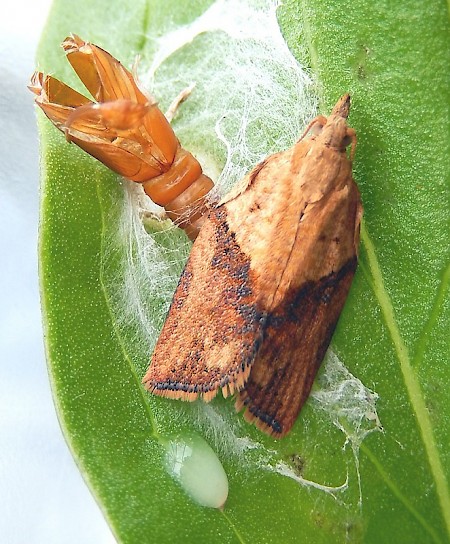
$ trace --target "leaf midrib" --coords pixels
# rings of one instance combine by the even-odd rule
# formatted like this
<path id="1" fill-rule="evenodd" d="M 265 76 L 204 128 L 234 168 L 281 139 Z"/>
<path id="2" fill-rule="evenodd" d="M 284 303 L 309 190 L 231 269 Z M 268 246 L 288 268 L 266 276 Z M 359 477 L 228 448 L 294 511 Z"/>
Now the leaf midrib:
<path id="1" fill-rule="evenodd" d="M 372 285 L 384 317 L 385 323 L 391 337 L 397 355 L 410 403 L 414 411 L 434 481 L 443 518 L 449 535 L 450 535 L 450 494 L 448 485 L 433 432 L 433 428 L 420 385 L 406 346 L 397 323 L 392 303 L 385 287 L 381 270 L 376 254 L 374 245 L 363 222 L 361 228 L 361 239 L 365 246 L 369 265 L 373 279 Z"/>
<path id="2" fill-rule="evenodd" d="M 430 313 L 429 318 L 423 329 L 422 334 L 418 342 L 414 358 L 412 364 L 415 370 L 417 371 L 422 363 L 424 354 L 429 342 L 431 333 L 438 319 L 444 303 L 446 299 L 445 297 L 450 283 L 450 260 L 442 275 L 442 279 L 437 291 L 434 303 Z"/>

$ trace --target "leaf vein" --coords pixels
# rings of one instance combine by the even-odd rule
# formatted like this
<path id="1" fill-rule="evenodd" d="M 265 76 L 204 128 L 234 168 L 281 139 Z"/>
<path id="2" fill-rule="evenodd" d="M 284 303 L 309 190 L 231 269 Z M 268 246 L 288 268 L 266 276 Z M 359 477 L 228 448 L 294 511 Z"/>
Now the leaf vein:
<path id="1" fill-rule="evenodd" d="M 365 246 L 369 265 L 374 281 L 375 295 L 379 303 L 399 361 L 402 374 L 411 405 L 414 411 L 436 488 L 438 498 L 448 534 L 450 535 L 450 495 L 448 485 L 435 438 L 431 421 L 425 402 L 422 390 L 408 353 L 407 347 L 401 335 L 396 319 L 393 306 L 384 284 L 382 273 L 378 261 L 373 243 L 363 223 L 362 222 L 361 233 L 361 238 Z"/>
<path id="2" fill-rule="evenodd" d="M 416 352 L 412 364 L 415 369 L 419 368 L 423 359 L 424 353 L 429 341 L 429 338 L 439 316 L 446 296 L 450 281 L 450 262 L 444 271 L 441 282 L 438 288 L 434 303 L 428 320 L 424 327 L 418 342 Z"/>
<path id="3" fill-rule="evenodd" d="M 428 524 L 427 520 L 417 511 L 405 495 L 400 490 L 396 484 L 385 470 L 380 462 L 369 448 L 362 443 L 360 448 L 375 467 L 383 480 L 394 495 L 417 520 L 430 535 L 437 544 L 441 544 L 442 540 L 436 532 L 434 528 Z"/>
<path id="4" fill-rule="evenodd" d="M 112 327 L 123 355 L 124 359 L 127 363 L 132 377 L 136 384 L 144 409 L 148 415 L 152 431 L 152 436 L 161 443 L 161 437 L 157 430 L 157 424 L 149 402 L 145 395 L 135 368 L 129 356 L 116 322 L 112 308 L 110 299 L 104 277 L 104 264 L 103 257 L 105 253 L 106 223 L 106 215 L 103 208 L 100 193 L 100 177 L 96 185 L 97 198 L 98 198 L 102 224 L 100 238 L 100 250 L 101 262 L 99 274 L 99 278 L 101 287 L 111 321 Z"/>

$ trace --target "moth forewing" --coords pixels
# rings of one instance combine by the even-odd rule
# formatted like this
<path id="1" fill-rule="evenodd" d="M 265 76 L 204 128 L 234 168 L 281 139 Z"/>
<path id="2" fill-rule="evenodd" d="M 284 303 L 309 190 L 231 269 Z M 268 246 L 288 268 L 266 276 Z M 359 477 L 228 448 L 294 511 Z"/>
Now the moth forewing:
<path id="1" fill-rule="evenodd" d="M 278 437 L 284 436 L 291 428 L 310 391 L 315 376 L 327 349 L 349 290 L 357 262 L 355 240 L 355 231 L 359 222 L 359 195 L 356 185 L 352 184 L 338 191 L 331 193 L 318 202 L 314 212 L 303 216 L 297 239 L 292 251 L 292 257 L 286 268 L 284 287 L 280 285 L 276 304 L 267 314 L 263 340 L 246 384 L 237 401 L 238 410 L 246 406 L 245 418 L 256 423 L 260 429 Z M 310 260 L 307 276 L 303 269 Z"/>
<path id="2" fill-rule="evenodd" d="M 279 437 L 289 432 L 311 388 L 315 376 L 327 349 L 350 287 L 356 266 L 362 208 L 358 190 L 351 175 L 351 162 L 346 153 L 347 144 L 356 144 L 355 132 L 346 125 L 350 97 L 346 95 L 339 100 L 328 119 L 319 117 L 311 122 L 315 134 L 309 138 L 303 138 L 289 150 L 269 157 L 254 169 L 208 216 L 192 249 L 144 380 L 146 387 L 155 394 L 188 400 L 200 397 L 209 402 L 222 387 L 224 394 L 239 392 L 236 403 L 237 410 L 245 408 L 245 418 L 253 422 L 264 432 Z"/>

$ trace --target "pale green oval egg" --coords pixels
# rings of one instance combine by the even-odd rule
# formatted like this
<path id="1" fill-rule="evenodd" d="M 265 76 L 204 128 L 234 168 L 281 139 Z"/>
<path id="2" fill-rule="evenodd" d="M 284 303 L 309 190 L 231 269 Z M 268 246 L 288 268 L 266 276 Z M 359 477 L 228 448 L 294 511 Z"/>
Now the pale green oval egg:
<path id="1" fill-rule="evenodd" d="M 204 439 L 199 436 L 193 437 L 180 437 L 170 440 L 166 445 L 166 467 L 168 471 L 180 484 L 186 493 L 200 505 L 215 508 L 223 508 L 228 495 L 228 479 L 220 460 L 214 451 Z"/>

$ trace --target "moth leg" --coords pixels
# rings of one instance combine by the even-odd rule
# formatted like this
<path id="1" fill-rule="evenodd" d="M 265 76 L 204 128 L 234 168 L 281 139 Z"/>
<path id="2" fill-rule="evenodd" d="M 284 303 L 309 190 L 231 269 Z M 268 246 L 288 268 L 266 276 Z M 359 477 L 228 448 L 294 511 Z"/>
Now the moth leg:
<path id="1" fill-rule="evenodd" d="M 169 123 L 171 123 L 181 103 L 185 101 L 190 95 L 195 87 L 195 83 L 193 83 L 187 87 L 180 92 L 175 98 L 170 105 L 165 115 L 165 116 Z"/>

